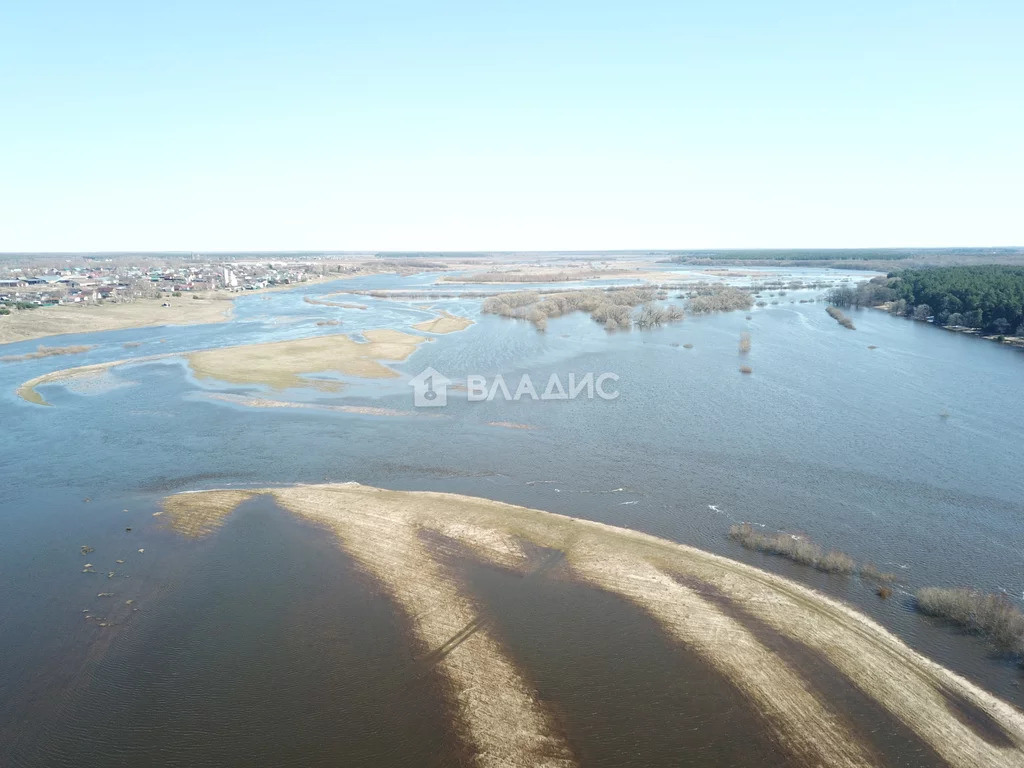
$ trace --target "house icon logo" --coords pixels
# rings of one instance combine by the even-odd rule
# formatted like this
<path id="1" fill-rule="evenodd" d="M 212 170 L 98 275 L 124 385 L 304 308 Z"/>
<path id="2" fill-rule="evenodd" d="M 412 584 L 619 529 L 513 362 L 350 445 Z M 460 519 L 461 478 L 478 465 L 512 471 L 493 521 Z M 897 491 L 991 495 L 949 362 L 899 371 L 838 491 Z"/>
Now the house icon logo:
<path id="1" fill-rule="evenodd" d="M 409 385 L 413 387 L 414 407 L 432 407 L 445 406 L 447 402 L 447 387 L 452 381 L 430 366 L 409 381 Z"/>

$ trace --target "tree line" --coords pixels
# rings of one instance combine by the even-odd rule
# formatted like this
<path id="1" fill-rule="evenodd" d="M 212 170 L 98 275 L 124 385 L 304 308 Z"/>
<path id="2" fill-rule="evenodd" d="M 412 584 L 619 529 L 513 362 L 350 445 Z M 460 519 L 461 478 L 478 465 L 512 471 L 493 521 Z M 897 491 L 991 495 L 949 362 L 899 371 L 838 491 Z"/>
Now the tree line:
<path id="1" fill-rule="evenodd" d="M 877 277 L 854 288 L 843 286 L 828 293 L 828 301 L 837 306 L 872 306 L 887 305 L 890 313 L 949 327 L 968 327 L 999 335 L 1024 335 L 1024 267 L 984 265 L 899 270 L 884 277 Z"/>

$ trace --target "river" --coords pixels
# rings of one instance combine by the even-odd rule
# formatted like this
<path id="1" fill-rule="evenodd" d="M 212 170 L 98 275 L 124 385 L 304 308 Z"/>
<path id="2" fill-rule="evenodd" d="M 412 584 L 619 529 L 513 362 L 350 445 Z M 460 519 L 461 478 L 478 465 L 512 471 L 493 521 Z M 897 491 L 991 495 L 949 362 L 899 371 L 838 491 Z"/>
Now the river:
<path id="1" fill-rule="evenodd" d="M 412 685 L 391 683 L 409 661 L 401 624 L 354 565 L 316 529 L 295 521 L 264 499 L 248 503 L 215 535 L 193 542 L 165 529 L 158 513 L 162 497 L 183 490 L 351 481 L 398 490 L 435 490 L 474 495 L 628 527 L 710 550 L 782 574 L 856 605 L 917 649 L 1018 706 L 1024 706 L 1020 672 L 983 643 L 913 612 L 911 592 L 924 585 L 968 585 L 1024 598 L 1024 483 L 1020 469 L 1024 416 L 1019 397 L 1024 361 L 1021 351 L 866 309 L 848 311 L 857 330 L 842 328 L 824 312 L 820 289 L 788 291 L 749 311 L 702 316 L 653 330 L 609 333 L 582 313 L 552 319 L 545 334 L 525 322 L 481 314 L 476 297 L 390 301 L 363 295 L 329 297 L 366 305 L 366 310 L 308 303 L 335 291 L 390 289 L 474 291 L 482 286 L 433 285 L 436 275 L 371 276 L 238 299 L 230 323 L 70 335 L 46 343 L 97 345 L 85 354 L 0 364 L 0 393 L 6 438 L 0 445 L 0 583 L 4 584 L 0 646 L 0 755 L 5 766 L 336 765 L 436 765 L 462 764 L 429 678 Z M 193 378 L 180 357 L 118 368 L 91 383 L 43 386 L 50 408 L 27 403 L 14 394 L 24 380 L 64 367 L 229 345 L 380 328 L 402 329 L 434 315 L 425 304 L 476 320 L 463 332 L 436 336 L 395 369 L 402 375 L 386 381 L 351 380 L 345 392 L 289 391 L 286 398 L 311 408 L 252 408 L 209 395 L 281 395 Z M 592 684 L 596 668 L 560 666 L 568 646 L 592 659 L 585 646 L 637 622 L 630 612 L 556 584 L 532 587 L 527 601 L 486 568 L 477 575 L 483 599 L 517 617 L 505 630 L 516 654 L 543 654 L 529 641 L 552 622 L 552 604 L 574 605 L 594 632 L 545 633 L 549 656 L 531 661 L 531 668 L 582 682 L 599 718 L 622 721 L 613 704 L 625 689 L 640 700 L 651 685 L 665 702 L 681 695 L 639 669 L 603 686 Z M 700 756 L 693 765 L 772 765 L 771 745 L 752 734 L 748 746 L 708 750 L 706 743 L 734 702 L 724 693 L 685 715 L 698 736 L 671 739 L 654 717 L 635 715 L 632 727 L 660 734 L 640 763 L 626 761 L 628 733 L 593 739 L 588 765 L 670 765 L 679 748 Z M 464 390 L 449 390 L 444 408 L 414 408 L 408 380 L 429 366 L 453 379 L 501 374 L 513 390 L 524 373 L 542 385 L 552 376 L 614 373 L 618 398 L 471 402 Z M 743 549 L 727 538 L 728 525 L 739 521 L 802 534 L 899 575 L 896 595 L 885 602 L 856 577 L 833 576 Z M 849 272 L 779 269 L 789 279 L 841 281 Z M 325 410 L 322 405 L 373 406 L 408 414 L 385 416 Z M 560 703 L 570 724 L 584 705 L 580 688 Z M 665 653 L 647 629 L 639 641 L 652 660 Z M 4 346 L 5 356 L 34 350 L 34 342 Z M 743 332 L 751 334 L 750 353 L 737 352 Z"/>

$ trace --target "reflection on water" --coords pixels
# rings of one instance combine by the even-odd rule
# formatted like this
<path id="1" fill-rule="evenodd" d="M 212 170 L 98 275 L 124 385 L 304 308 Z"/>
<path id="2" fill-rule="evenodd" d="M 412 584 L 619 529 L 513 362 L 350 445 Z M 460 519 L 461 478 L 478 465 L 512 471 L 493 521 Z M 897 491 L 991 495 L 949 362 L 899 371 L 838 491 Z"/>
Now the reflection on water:
<path id="1" fill-rule="evenodd" d="M 426 765 L 449 744 L 428 692 L 402 692 L 419 714 L 401 722 L 367 689 L 383 667 L 405 656 L 395 619 L 329 544 L 257 506 L 207 542 L 186 542 L 161 529 L 156 500 L 176 490 L 350 480 L 392 488 L 466 493 L 622 525 L 706 548 L 787 575 L 859 606 L 921 650 L 1022 706 L 1019 670 L 990 655 L 982 641 L 960 635 L 910 611 L 909 592 L 922 585 L 969 584 L 1022 597 L 1024 487 L 1018 469 L 1024 417 L 1017 398 L 1024 359 L 1018 351 L 867 310 L 851 312 L 857 331 L 842 329 L 799 291 L 750 312 L 695 318 L 655 331 L 608 334 L 583 314 L 553 319 L 544 335 L 524 323 L 479 314 L 478 299 L 395 301 L 359 296 L 366 310 L 307 304 L 302 298 L 347 289 L 433 288 L 434 276 L 376 276 L 240 299 L 232 323 L 77 335 L 56 343 L 98 344 L 86 354 L 0 365 L 7 438 L 0 447 L 5 493 L 0 500 L 0 582 L 8 585 L 0 631 L 0 742 L 18 734 L 20 765 L 72 764 L 79 734 L 95 734 L 107 746 L 94 765 L 138 764 L 145 743 L 175 754 L 182 745 L 229 760 L 212 738 L 227 724 L 284 765 L 304 754 L 285 736 L 292 727 L 326 763 L 365 737 L 365 761 L 377 749 L 375 764 Z M 342 395 L 289 391 L 273 397 L 412 411 L 407 379 L 429 365 L 452 378 L 502 373 L 509 382 L 528 371 L 536 382 L 557 374 L 612 371 L 620 376 L 618 400 L 471 403 L 457 390 L 434 418 L 376 416 L 338 411 L 252 408 L 193 396 L 197 389 L 260 396 L 264 390 L 194 381 L 179 360 L 114 370 L 109 376 L 135 385 L 75 392 L 58 385 L 43 388 L 52 409 L 29 405 L 12 394 L 20 382 L 57 368 L 158 353 L 385 327 L 405 328 L 432 315 L 422 304 L 475 318 L 476 325 L 425 345 L 397 368 L 398 380 L 356 382 Z M 505 628 L 515 652 L 530 657 L 541 691 L 566 674 L 580 683 L 560 704 L 568 721 L 587 729 L 582 706 L 595 699 L 594 722 L 624 716 L 590 681 L 610 662 L 598 649 L 567 666 L 574 637 L 542 634 L 544 612 L 578 606 L 580 624 L 606 633 L 598 597 L 557 582 L 508 597 L 497 575 L 479 572 L 477 586 L 514 616 L 529 609 L 545 643 Z M 870 586 L 741 549 L 724 536 L 730 523 L 745 520 L 773 529 L 803 532 L 899 575 L 904 586 L 891 601 L 879 601 Z M 618 672 L 621 689 L 656 690 L 663 701 L 679 701 L 681 689 L 649 680 L 654 662 Z M 138 606 L 103 627 L 81 615 L 109 617 L 97 594 L 108 590 Z M 742 331 L 751 333 L 750 377 L 738 374 L 737 342 Z M 613 764 L 618 745 L 591 736 L 594 764 Z M 98 575 L 81 574 L 83 544 L 94 546 Z M 177 725 L 162 735 L 155 723 L 173 710 Z M 636 636 L 655 660 L 660 640 Z M 531 424 L 530 431 L 495 428 L 489 422 Z M 370 713 L 388 729 L 362 733 Z M 34 342 L 8 346 L 5 355 L 30 351 Z M 315 326 L 324 319 L 341 319 L 342 326 Z"/>

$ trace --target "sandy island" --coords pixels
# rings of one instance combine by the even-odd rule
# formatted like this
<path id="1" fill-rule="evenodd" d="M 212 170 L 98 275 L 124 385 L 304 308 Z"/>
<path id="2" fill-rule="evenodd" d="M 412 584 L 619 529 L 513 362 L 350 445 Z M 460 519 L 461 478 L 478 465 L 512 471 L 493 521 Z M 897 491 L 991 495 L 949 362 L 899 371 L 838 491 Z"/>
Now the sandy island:
<path id="1" fill-rule="evenodd" d="M 537 546 L 564 553 L 560 574 L 624 599 L 648 613 L 668 635 L 726 677 L 750 701 L 782 749 L 800 765 L 866 767 L 880 764 L 867 736 L 844 715 L 842 701 L 831 701 L 793 657 L 782 656 L 765 643 L 765 631 L 786 638 L 826 662 L 834 675 L 853 686 L 955 768 L 1019 768 L 1024 765 L 1024 715 L 1015 708 L 913 650 L 873 620 L 846 605 L 782 577 L 704 551 L 626 529 L 476 498 L 430 492 L 394 492 L 349 483 L 244 491 L 208 491 L 173 495 L 163 502 L 169 524 L 187 536 L 210 533 L 241 502 L 258 494 L 271 494 L 283 508 L 325 526 L 337 536 L 339 545 L 366 570 L 410 621 L 417 646 L 429 650 L 425 657 L 447 680 L 458 733 L 479 766 L 547 766 L 565 768 L 579 764 L 557 723 L 557 713 L 537 697 L 525 674 L 490 629 L 469 590 L 446 565 L 431 537 L 459 544 L 481 560 L 526 574 L 538 568 Z"/>
<path id="2" fill-rule="evenodd" d="M 58 383 L 99 376 L 109 369 L 120 366 L 138 363 L 143 363 L 179 356 L 175 353 L 167 353 L 126 359 L 59 370 L 36 377 L 25 382 L 17 389 L 16 394 L 23 399 L 34 404 L 46 406 L 51 405 L 37 392 L 36 387 L 43 384 Z"/>
<path id="3" fill-rule="evenodd" d="M 27 381 L 18 388 L 17 395 L 29 402 L 40 405 L 49 405 L 36 390 L 37 386 L 98 374 L 114 367 L 174 357 L 185 357 L 196 377 L 241 384 L 262 384 L 277 390 L 295 387 L 314 387 L 327 391 L 338 391 L 344 387 L 344 382 L 323 378 L 309 378 L 308 374 L 332 372 L 364 378 L 393 378 L 400 375 L 381 361 L 396 362 L 407 359 L 426 338 L 388 329 L 363 331 L 366 342 L 358 342 L 343 334 L 322 336 L 305 339 L 212 349 L 188 353 L 168 353 L 58 370 Z"/>
<path id="4" fill-rule="evenodd" d="M 392 330 L 382 329 L 362 332 L 367 342 L 358 342 L 343 334 L 329 335 L 291 341 L 274 342 L 198 351 L 187 355 L 189 365 L 197 377 L 242 384 L 263 384 L 275 389 L 315 386 L 330 391 L 336 391 L 344 386 L 343 382 L 327 379 L 313 379 L 302 375 L 331 372 L 366 378 L 394 378 L 399 374 L 379 361 L 399 362 L 408 358 L 426 338 Z"/>
<path id="5" fill-rule="evenodd" d="M 412 328 L 418 331 L 439 334 L 444 334 L 461 331 L 474 324 L 474 321 L 468 318 L 454 315 L 444 310 L 441 310 L 438 317 L 434 319 L 421 322 L 413 325 Z"/>

